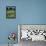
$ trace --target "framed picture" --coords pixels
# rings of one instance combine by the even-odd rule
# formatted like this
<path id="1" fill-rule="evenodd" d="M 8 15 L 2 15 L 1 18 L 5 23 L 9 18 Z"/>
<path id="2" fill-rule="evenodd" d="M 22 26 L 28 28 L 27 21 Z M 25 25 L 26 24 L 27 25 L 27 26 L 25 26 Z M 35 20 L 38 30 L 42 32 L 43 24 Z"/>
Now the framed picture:
<path id="1" fill-rule="evenodd" d="M 27 40 L 36 41 L 46 41 L 46 24 L 19 24 L 18 27 L 18 34 L 19 42 L 23 40 Z"/>
<path id="2" fill-rule="evenodd" d="M 8 19 L 12 19 L 16 18 L 16 6 L 6 6 L 6 18 Z"/>

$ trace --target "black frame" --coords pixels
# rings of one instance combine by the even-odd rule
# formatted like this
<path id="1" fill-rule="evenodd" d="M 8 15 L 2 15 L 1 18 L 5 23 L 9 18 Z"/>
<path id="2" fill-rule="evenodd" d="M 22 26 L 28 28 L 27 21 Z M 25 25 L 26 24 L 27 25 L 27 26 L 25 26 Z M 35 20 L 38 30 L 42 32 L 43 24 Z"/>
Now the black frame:
<path id="1" fill-rule="evenodd" d="M 16 18 L 16 6 L 6 6 L 6 15 L 6 19 L 12 19 Z M 9 11 L 14 11 L 12 18 L 10 15 L 9 17 L 9 14 L 7 12 Z M 9 13 L 11 14 L 13 13 Z"/>

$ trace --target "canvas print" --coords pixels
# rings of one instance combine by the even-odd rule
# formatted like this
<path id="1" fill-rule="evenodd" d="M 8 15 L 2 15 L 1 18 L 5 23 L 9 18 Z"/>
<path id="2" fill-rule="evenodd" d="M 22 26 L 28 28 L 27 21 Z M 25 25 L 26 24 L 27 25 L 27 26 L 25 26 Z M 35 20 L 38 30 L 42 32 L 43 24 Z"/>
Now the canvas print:
<path id="1" fill-rule="evenodd" d="M 26 25 L 19 25 L 20 29 L 19 32 L 20 30 L 20 40 L 26 39 L 25 40 L 38 41 L 46 41 L 46 25 L 28 25 L 24 24 Z"/>
<path id="2" fill-rule="evenodd" d="M 16 6 L 6 6 L 6 18 L 10 19 L 15 18 L 16 18 Z"/>

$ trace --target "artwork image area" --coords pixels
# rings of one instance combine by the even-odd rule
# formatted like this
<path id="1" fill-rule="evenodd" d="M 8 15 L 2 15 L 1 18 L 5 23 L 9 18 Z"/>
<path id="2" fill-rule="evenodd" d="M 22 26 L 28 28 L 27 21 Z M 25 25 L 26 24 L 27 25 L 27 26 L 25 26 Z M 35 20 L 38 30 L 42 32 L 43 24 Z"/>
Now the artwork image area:
<path id="1" fill-rule="evenodd" d="M 38 41 L 46 41 L 46 25 L 19 25 L 20 29 L 20 40 L 25 39 L 25 40 Z"/>
<path id="2" fill-rule="evenodd" d="M 11 18 L 16 18 L 16 6 L 7 6 L 6 9 L 6 18 L 11 19 L 9 18 L 13 19 Z"/>

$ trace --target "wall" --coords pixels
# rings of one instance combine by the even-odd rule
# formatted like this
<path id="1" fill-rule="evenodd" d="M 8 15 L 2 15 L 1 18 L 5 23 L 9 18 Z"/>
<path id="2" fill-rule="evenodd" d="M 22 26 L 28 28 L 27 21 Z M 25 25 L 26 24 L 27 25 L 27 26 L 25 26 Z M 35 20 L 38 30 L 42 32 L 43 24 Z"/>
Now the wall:
<path id="1" fill-rule="evenodd" d="M 11 32 L 16 32 L 17 35 L 17 16 L 16 19 L 6 19 L 6 6 L 16 6 L 16 1 L 14 0 L 15 1 L 5 0 L 0 0 L 0 44 L 5 44 L 6 43 L 7 45 L 8 41 L 8 34 Z M 16 41 L 17 43 L 17 38 Z"/>
<path id="2" fill-rule="evenodd" d="M 25 24 L 46 24 L 46 0 L 21 0 L 17 1 L 17 18 L 18 16 L 20 21 L 18 21 L 18 23 Z"/>
<path id="3" fill-rule="evenodd" d="M 0 44 L 3 43 L 8 43 L 8 41 L 7 37 L 10 31 L 11 33 L 11 31 L 14 32 L 12 31 L 17 32 L 17 24 L 46 24 L 46 0 L 13 0 L 15 1 L 11 0 L 0 0 Z M 14 6 L 15 4 L 16 8 L 16 19 L 6 19 L 6 6 L 12 6 L 13 5 Z"/>

